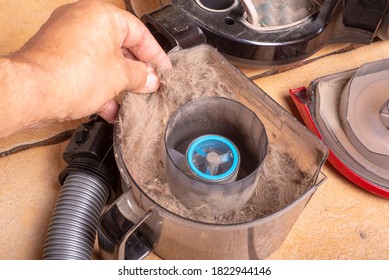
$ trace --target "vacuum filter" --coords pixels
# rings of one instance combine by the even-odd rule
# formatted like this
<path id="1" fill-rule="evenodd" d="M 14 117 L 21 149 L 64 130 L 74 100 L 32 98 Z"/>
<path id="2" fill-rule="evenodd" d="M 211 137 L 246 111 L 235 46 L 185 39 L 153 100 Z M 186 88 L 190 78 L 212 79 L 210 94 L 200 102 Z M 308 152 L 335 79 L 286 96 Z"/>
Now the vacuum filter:
<path id="1" fill-rule="evenodd" d="M 170 119 L 165 134 L 166 170 L 170 188 L 173 194 L 185 205 L 190 209 L 213 215 L 220 215 L 230 210 L 238 210 L 243 208 L 251 197 L 257 185 L 260 169 L 266 154 L 268 141 L 263 124 L 253 112 L 238 102 L 219 97 L 206 97 L 186 104 L 177 110 Z"/>
<path id="2" fill-rule="evenodd" d="M 265 0 L 241 0 L 242 4 L 246 12 L 242 16 L 241 20 L 243 24 L 252 29 L 259 31 L 271 31 L 295 27 L 302 24 L 312 22 L 322 6 L 324 1 L 316 0 L 296 0 L 292 1 L 284 0 L 271 1 Z"/>

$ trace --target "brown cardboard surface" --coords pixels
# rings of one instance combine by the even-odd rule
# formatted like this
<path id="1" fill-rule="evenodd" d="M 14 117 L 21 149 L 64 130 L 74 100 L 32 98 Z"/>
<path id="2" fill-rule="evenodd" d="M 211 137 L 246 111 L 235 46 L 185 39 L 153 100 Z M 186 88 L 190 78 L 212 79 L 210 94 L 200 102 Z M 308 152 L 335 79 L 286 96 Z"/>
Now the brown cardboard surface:
<path id="1" fill-rule="evenodd" d="M 319 187 L 280 248 L 269 257 L 269 259 L 389 259 L 389 201 L 362 190 L 346 179 L 327 163 L 322 170 L 328 178 L 325 184 Z M 0 159 L 0 259 L 41 259 L 44 241 L 49 221 L 59 190 L 58 175 L 65 165 L 62 159 L 62 153 L 67 143 L 63 142 L 58 144 L 26 150 Z M 312 62 L 290 70 L 258 79 L 254 81 L 282 106 L 299 119 L 298 114 L 288 94 L 289 88 L 306 86 L 314 79 L 321 76 L 358 67 L 363 63 L 389 57 L 389 42 L 377 42 L 371 45 L 361 47 L 345 53 L 324 56 Z M 64 0 L 38 1 L 29 0 L 11 1 L 0 0 L 0 55 L 10 53 L 18 49 L 39 27 L 48 17 L 54 8 L 64 3 L 73 2 Z M 43 130 L 31 130 L 0 141 L 0 147 L 7 147 L 21 143 L 29 143 L 47 138 L 67 129 L 75 127 L 78 122 L 68 124 L 56 124 Z M 257 73 L 263 73 L 263 69 L 251 70 L 243 70 L 248 76 L 253 76 Z M 327 54 L 340 46 L 332 46 L 322 51 Z M 110 1 L 123 8 L 124 1 Z M 148 259 L 159 258 L 153 254 Z M 167 1 L 156 1 L 160 3 Z"/>

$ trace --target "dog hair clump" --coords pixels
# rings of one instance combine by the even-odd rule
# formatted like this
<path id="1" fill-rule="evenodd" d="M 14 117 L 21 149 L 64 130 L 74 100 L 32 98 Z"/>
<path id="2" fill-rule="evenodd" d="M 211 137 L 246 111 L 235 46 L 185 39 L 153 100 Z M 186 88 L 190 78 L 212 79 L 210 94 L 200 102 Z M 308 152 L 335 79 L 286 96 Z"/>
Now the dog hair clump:
<path id="1" fill-rule="evenodd" d="M 122 105 L 119 120 L 119 139 L 123 157 L 126 166 L 132 177 L 147 195 L 159 205 L 180 216 L 194 220 L 208 223 L 225 224 L 239 223 L 255 220 L 275 212 L 285 207 L 301 195 L 307 188 L 310 182 L 310 176 L 299 168 L 291 156 L 281 151 L 277 144 L 269 141 L 268 152 L 264 162 L 256 192 L 243 210 L 237 210 L 233 209 L 221 216 L 214 216 L 210 210 L 207 215 L 202 211 L 186 208 L 171 192 L 168 183 L 164 174 L 163 157 L 164 144 L 163 139 L 164 133 L 171 114 L 181 106 L 190 101 L 205 97 L 215 96 L 235 99 L 236 97 L 229 87 L 221 78 L 222 74 L 217 69 L 211 60 L 206 61 L 184 54 L 172 58 L 173 68 L 160 73 L 162 84 L 158 92 L 151 94 L 142 94 L 128 93 Z"/>

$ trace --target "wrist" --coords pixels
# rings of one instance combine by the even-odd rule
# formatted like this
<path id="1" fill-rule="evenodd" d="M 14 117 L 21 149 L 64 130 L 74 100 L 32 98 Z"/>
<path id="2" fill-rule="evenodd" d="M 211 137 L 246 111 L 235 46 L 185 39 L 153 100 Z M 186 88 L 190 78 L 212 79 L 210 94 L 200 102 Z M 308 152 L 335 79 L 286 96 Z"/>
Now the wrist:
<path id="1" fill-rule="evenodd" d="M 33 65 L 13 57 L 0 57 L 0 80 L 1 98 L 0 102 L 1 106 L 0 117 L 1 121 L 0 126 L 0 137 L 4 137 L 23 129 L 34 125 L 42 121 L 43 117 L 43 113 L 40 109 L 39 95 L 41 90 L 39 86 L 39 72 Z"/>

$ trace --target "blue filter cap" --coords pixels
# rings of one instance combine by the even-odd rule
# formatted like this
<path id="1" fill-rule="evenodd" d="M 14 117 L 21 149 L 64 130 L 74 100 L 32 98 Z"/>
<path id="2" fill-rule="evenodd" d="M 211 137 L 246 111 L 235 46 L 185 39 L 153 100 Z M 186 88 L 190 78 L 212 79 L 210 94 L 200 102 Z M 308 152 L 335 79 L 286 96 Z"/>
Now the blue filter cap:
<path id="1" fill-rule="evenodd" d="M 235 181 L 238 172 L 240 160 L 239 151 L 232 141 L 220 135 L 205 135 L 199 137 L 192 141 L 187 150 L 186 157 L 187 163 L 191 172 L 200 180 L 223 183 L 224 182 L 231 182 L 232 177 Z"/>

